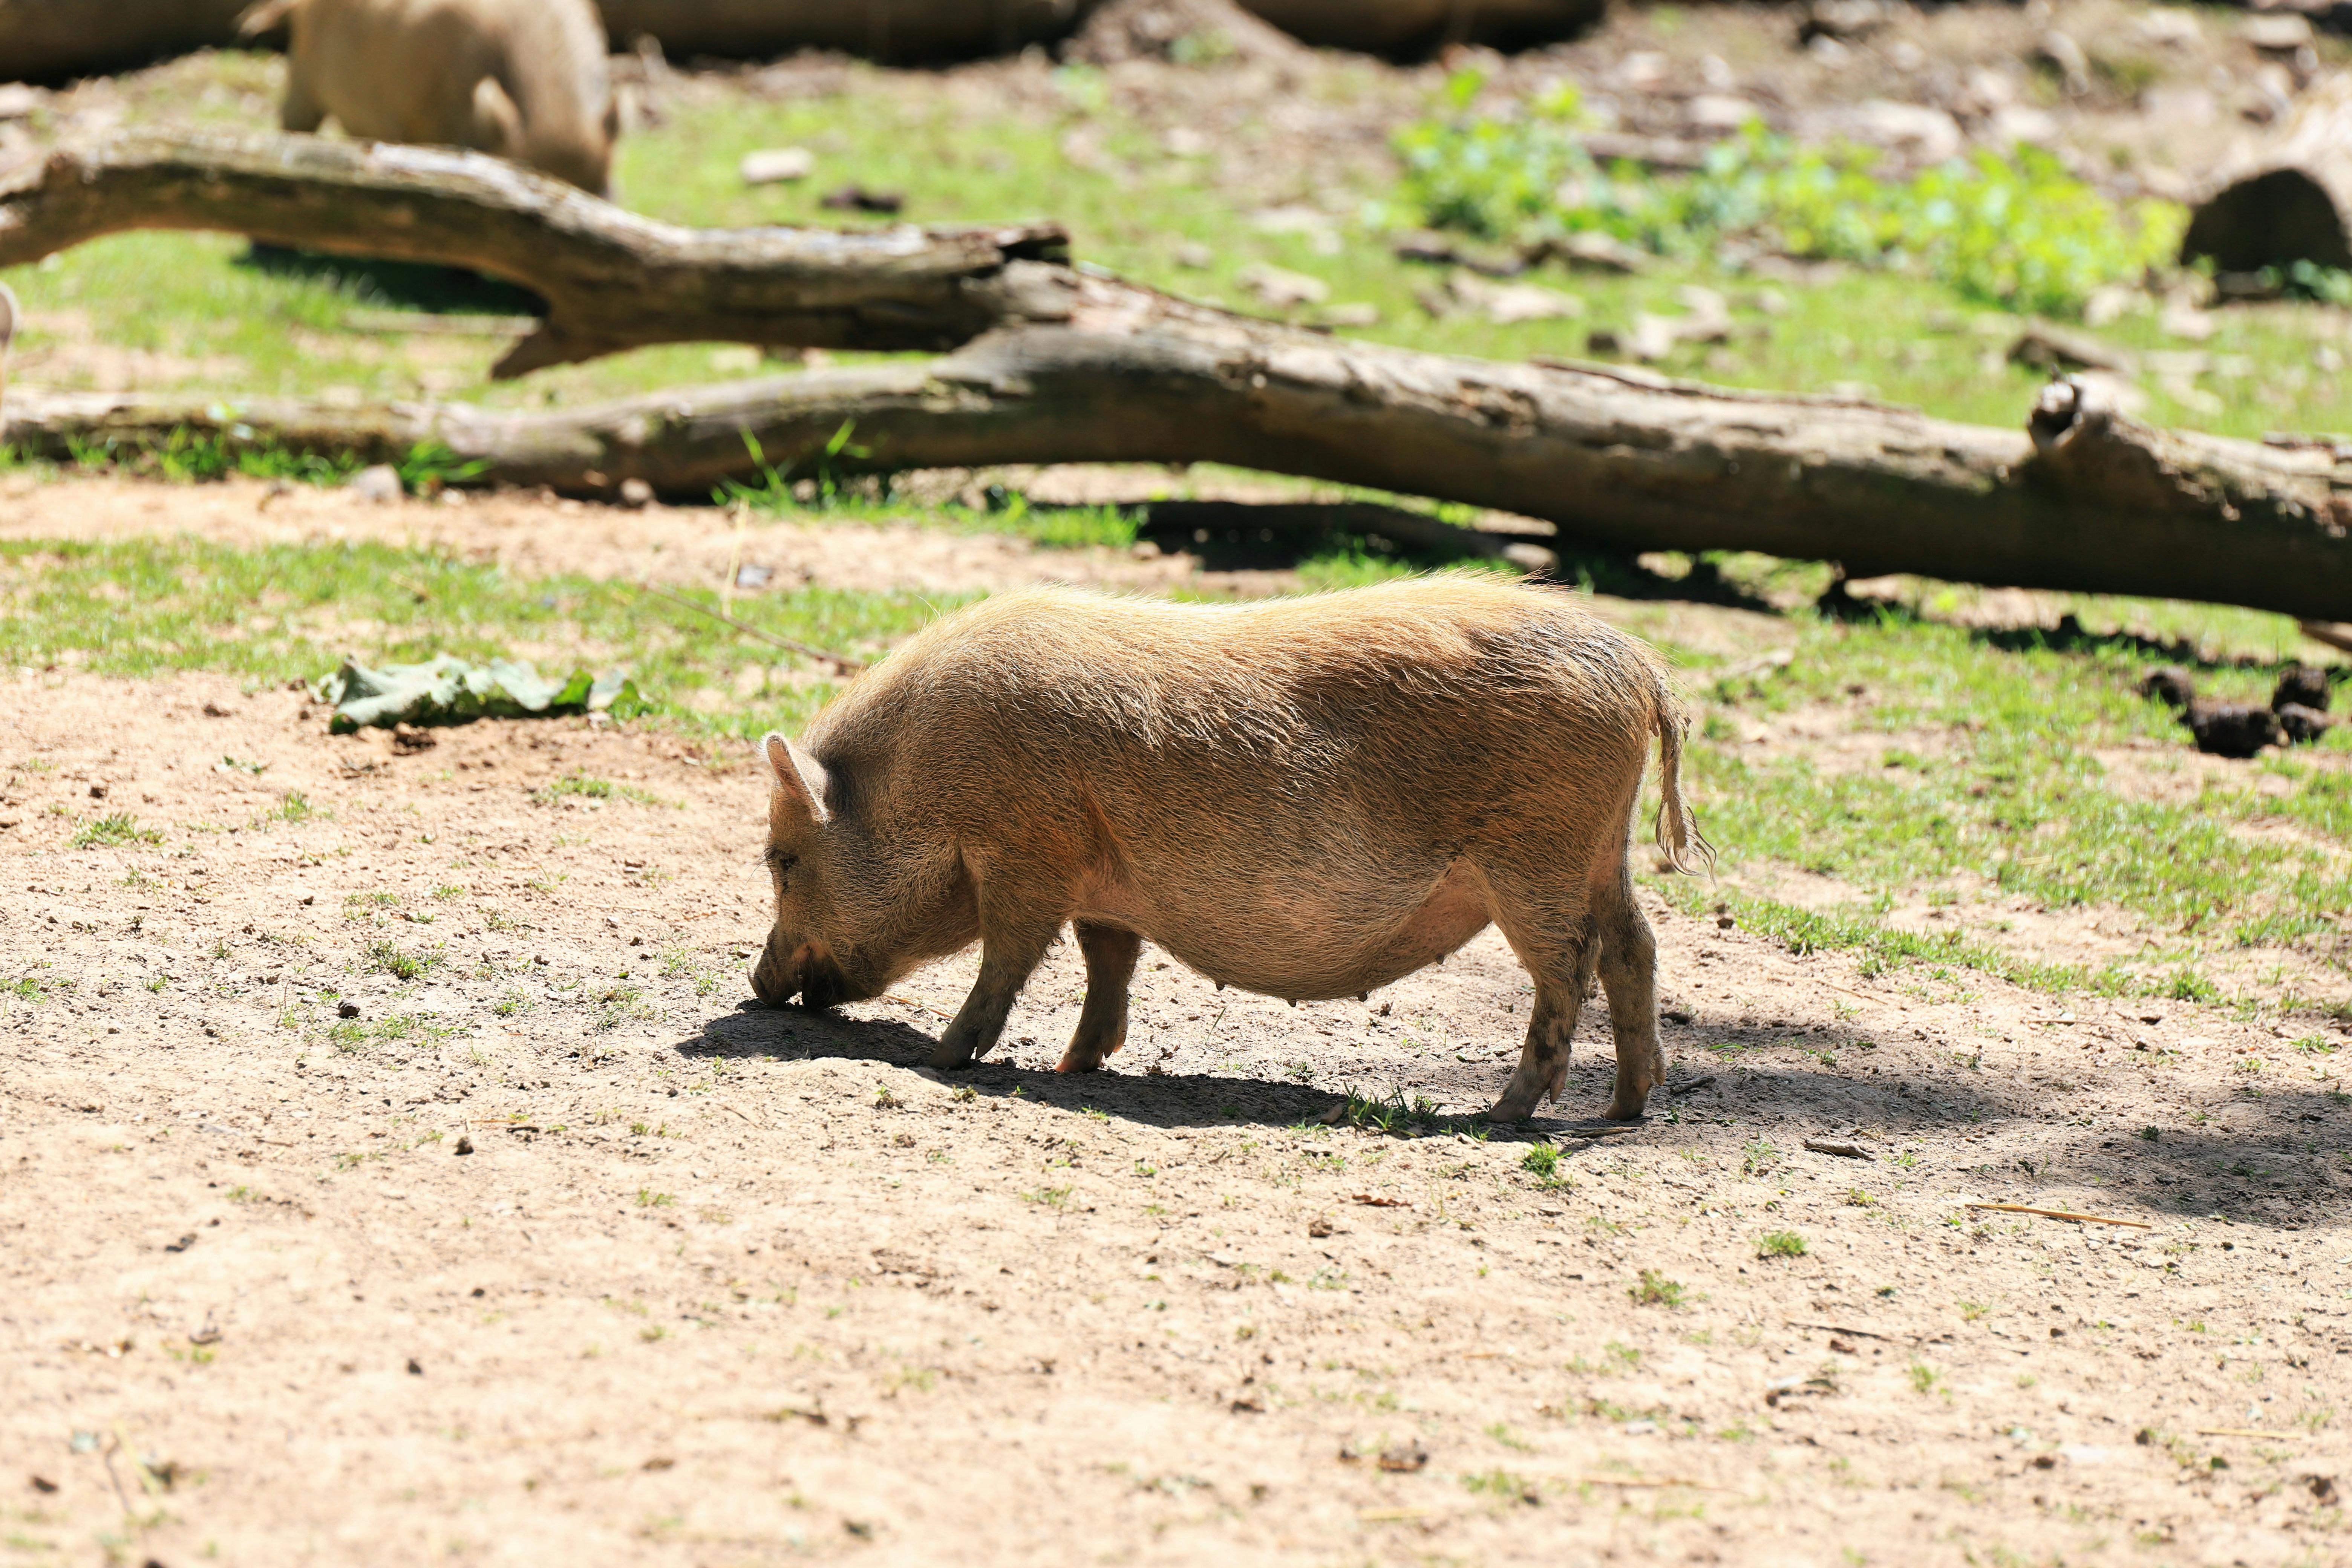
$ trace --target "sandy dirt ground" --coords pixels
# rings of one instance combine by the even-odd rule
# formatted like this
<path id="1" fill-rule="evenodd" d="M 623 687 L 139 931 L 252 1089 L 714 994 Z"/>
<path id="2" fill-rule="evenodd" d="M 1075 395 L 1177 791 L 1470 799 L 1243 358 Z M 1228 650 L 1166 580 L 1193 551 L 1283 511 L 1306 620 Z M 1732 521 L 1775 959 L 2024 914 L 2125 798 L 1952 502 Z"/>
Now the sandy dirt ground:
<path id="1" fill-rule="evenodd" d="M 1608 1046 L 1590 1015 L 1567 1097 L 1546 1122 L 1492 1133 L 1470 1116 L 1499 1089 L 1526 1022 L 1527 983 L 1494 937 L 1367 1002 L 1298 1006 L 1219 992 L 1147 952 L 1132 1043 L 1098 1078 L 1054 1076 L 1081 984 L 1066 947 L 1034 982 L 996 1059 L 962 1076 L 918 1066 L 973 972 L 969 957 L 914 976 L 894 998 L 822 1017 L 748 1002 L 747 963 L 762 936 L 761 776 L 749 759 L 579 721 L 470 726 L 406 755 L 380 735 L 332 739 L 303 695 L 192 675 L 142 687 L 66 671 L 16 671 L 0 689 L 0 1563 L 758 1563 L 798 1557 L 1015 1562 L 2337 1563 L 2349 1557 L 2352 1163 L 2338 1063 L 2213 1008 L 2079 1001 L 1788 952 L 1656 900 L 1672 1082 L 1639 1126 L 1603 1125 Z M 1440 1113 L 1392 1128 L 1324 1123 L 1349 1089 Z M 82 826 L 118 811 L 161 839 L 76 849 Z M 2009 1203 L 2133 1222 L 2087 1225 L 1969 1206 Z M 1549 1178 L 1527 1167 L 1540 1137 L 1561 1151 Z"/>

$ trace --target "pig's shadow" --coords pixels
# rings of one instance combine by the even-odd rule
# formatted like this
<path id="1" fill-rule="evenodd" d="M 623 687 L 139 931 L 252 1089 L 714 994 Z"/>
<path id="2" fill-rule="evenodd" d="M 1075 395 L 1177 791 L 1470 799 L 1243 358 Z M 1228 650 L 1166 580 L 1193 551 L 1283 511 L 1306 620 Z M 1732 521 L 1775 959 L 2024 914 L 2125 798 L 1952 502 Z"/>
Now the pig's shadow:
<path id="1" fill-rule="evenodd" d="M 1182 1071 L 1156 1076 L 1116 1069 L 1077 1077 L 990 1059 L 956 1072 L 938 1072 L 927 1066 L 935 1038 L 896 1019 L 864 1020 L 746 1002 L 735 1012 L 709 1020 L 698 1037 L 678 1042 L 675 1049 L 689 1059 L 825 1058 L 888 1064 L 992 1098 L 1018 1096 L 1029 1102 L 1071 1111 L 1094 1110 L 1139 1124 L 1166 1128 L 1240 1125 L 1288 1126 L 1328 1117 L 1344 1091 L 1340 1089 Z M 1639 1125 L 1555 1117 L 1496 1127 L 1476 1114 L 1440 1114 L 1407 1089 L 1401 1097 L 1370 1104 L 1369 1125 L 1408 1137 L 1461 1131 L 1507 1142 L 1625 1132 Z M 1474 1101 L 1494 1091 L 1487 1085 L 1461 1097 Z"/>
<path id="2" fill-rule="evenodd" d="M 1617 1124 L 1588 1112 L 1495 1127 L 1476 1114 L 1432 1114 L 1423 1093 L 1459 1105 L 1489 1096 L 1501 1081 L 1491 1068 L 1437 1063 L 1367 1110 L 1359 1126 L 1407 1138 L 1459 1131 L 1505 1143 L 1557 1141 L 1582 1148 L 1618 1134 L 1641 1143 L 1686 1139 L 1674 1123 L 1761 1120 L 1757 1131 L 1778 1143 L 1772 1160 L 1857 1179 L 1899 1158 L 1904 1137 L 2038 1121 L 1986 1087 L 1963 1081 L 1843 1077 L 1742 1052 L 1733 1060 L 1713 1059 L 1692 1042 L 1741 1035 L 1732 1021 L 1702 1018 L 1669 1030 L 1670 1079 L 1643 1122 Z M 2280 1142 L 2288 1132 L 2308 1140 L 2308 1122 L 2342 1126 L 2347 1106 L 2330 1094 L 2267 1095 L 2260 1125 L 2237 1130 L 2167 1128 L 2155 1138 L 2055 1130 L 2027 1163 L 1954 1146 L 1933 1160 L 1948 1178 L 2027 1202 L 2043 1184 L 2092 1178 L 2117 1189 L 2116 1202 L 2127 1215 L 2221 1212 L 2243 1222 L 2295 1226 L 2339 1211 L 2347 1196 L 2326 1181 L 2309 1182 Z M 1290 1126 L 1328 1116 L 1339 1089 L 1188 1072 L 1152 1076 L 1118 1069 L 1077 1078 L 989 1060 L 963 1072 L 936 1073 L 927 1066 L 933 1037 L 894 1019 L 863 1020 L 748 1003 L 674 1047 L 688 1059 L 863 1060 L 907 1068 L 992 1099 L 1012 1097 L 1072 1112 L 1093 1110 L 1148 1127 Z M 1607 1056 L 1581 1038 L 1561 1108 L 1594 1113 L 1606 1099 L 1611 1068 Z M 1879 1129 L 1865 1163 L 1803 1149 L 1804 1137 L 1853 1123 Z"/>

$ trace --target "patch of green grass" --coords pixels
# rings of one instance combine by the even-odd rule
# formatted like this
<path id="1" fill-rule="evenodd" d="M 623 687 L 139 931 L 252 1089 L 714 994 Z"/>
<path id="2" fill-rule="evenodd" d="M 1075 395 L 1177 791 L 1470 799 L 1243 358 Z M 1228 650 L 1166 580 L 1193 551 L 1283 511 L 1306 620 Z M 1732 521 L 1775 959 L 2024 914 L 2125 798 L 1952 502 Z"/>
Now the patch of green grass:
<path id="1" fill-rule="evenodd" d="M 1791 1258 L 1805 1256 L 1809 1245 L 1801 1234 L 1792 1230 L 1780 1230 L 1767 1233 L 1757 1241 L 1757 1255 L 1763 1258 Z"/>
<path id="2" fill-rule="evenodd" d="M 313 806 L 301 791 L 289 791 L 273 808 L 257 816 L 254 826 L 264 826 L 276 823 L 297 825 L 322 816 L 331 818 L 331 814 Z"/>
<path id="3" fill-rule="evenodd" d="M 2324 752 L 2300 751 L 2259 763 L 2264 786 L 2210 784 L 2184 799 L 2110 777 L 2102 752 L 2188 745 L 2173 717 L 2134 689 L 2154 658 L 2127 644 L 2094 637 L 2065 646 L 1890 616 L 1848 626 L 1798 619 L 1798 657 L 1768 681 L 1717 682 L 1706 705 L 1714 714 L 1743 710 L 1767 720 L 1795 710 L 1837 707 L 1852 731 L 1933 738 L 1906 767 L 1824 768 L 1810 746 L 1759 759 L 1728 729 L 1703 726 L 1690 751 L 1691 792 L 1722 854 L 1727 887 L 1665 878 L 1659 890 L 1693 914 L 1724 903 L 1741 926 L 1800 951 L 1857 949 L 1875 966 L 1923 964 L 1980 969 L 2036 988 L 2169 994 L 2206 1002 L 2221 993 L 2194 961 L 2201 953 L 2259 943 L 2325 953 L 2340 945 L 2352 895 L 2352 771 Z M 2115 906 L 2146 920 L 2155 940 L 2139 957 L 2100 969 L 2041 962 L 2005 950 L 1988 903 L 2023 899 L 2052 910 Z M 1754 887 L 1787 871 L 1832 878 L 1852 890 L 1850 901 L 1824 908 L 1790 904 Z M 1933 935 L 1901 928 L 1885 918 L 1898 900 L 1959 882 L 1975 897 L 1941 900 L 1949 921 Z M 2266 699 L 2271 671 L 2218 667 L 2201 679 L 2216 695 Z M 2284 820 L 2301 834 L 2258 831 Z M 2293 647 L 2293 627 L 2280 620 L 2279 637 Z"/>
<path id="4" fill-rule="evenodd" d="M 1424 1095 L 1407 1096 L 1401 1090 L 1391 1090 L 1386 1097 L 1371 1098 L 1351 1090 L 1348 1095 L 1343 1118 L 1351 1126 L 1412 1137 L 1421 1130 L 1435 1127 L 1444 1120 L 1440 1108 Z"/>
<path id="5" fill-rule="evenodd" d="M 642 990 L 625 983 L 607 989 L 597 997 L 593 1026 L 599 1032 L 609 1032 L 629 1022 L 650 1022 L 657 1016 L 656 1011 L 644 1001 Z"/>
<path id="6" fill-rule="evenodd" d="M 1854 147 L 1804 148 L 1760 125 L 1715 145 L 1696 173 L 1669 176 L 1601 168 L 1582 147 L 1577 89 L 1563 86 L 1491 112 L 1473 110 L 1486 82 L 1478 71 L 1463 71 L 1448 83 L 1444 112 L 1402 130 L 1397 142 L 1406 167 L 1402 196 L 1421 223 L 1524 243 L 1583 233 L 1601 233 L 1661 254 L 1705 255 L 1737 238 L 1780 252 L 1925 273 L 1970 297 L 2041 313 L 2074 311 L 2100 286 L 2133 282 L 2172 259 L 2188 216 L 2177 202 L 2146 201 L 2121 207 L 2072 174 L 2054 154 L 2026 145 L 2006 154 L 1985 150 L 1898 180 L 1874 173 L 1877 153 Z"/>
<path id="7" fill-rule="evenodd" d="M 71 837 L 69 843 L 74 848 L 113 847 L 160 843 L 163 837 L 161 831 L 140 826 L 135 816 L 127 812 L 115 812 L 83 825 Z"/>
<path id="8" fill-rule="evenodd" d="M 1666 1277 L 1659 1271 L 1644 1268 L 1640 1273 L 1638 1284 L 1628 1289 L 1629 1297 L 1636 1305 L 1654 1305 L 1676 1310 L 1685 1305 L 1688 1298 L 1688 1289 L 1680 1282 Z"/>
<path id="9" fill-rule="evenodd" d="M 444 961 L 445 955 L 437 951 L 411 954 L 389 941 L 380 941 L 370 945 L 362 957 L 366 969 L 385 973 L 404 983 L 413 982 Z"/>
<path id="10" fill-rule="evenodd" d="M 1540 1183 L 1549 1184 L 1555 1182 L 1562 1152 L 1557 1145 L 1548 1142 L 1538 1142 L 1530 1146 L 1521 1162 L 1521 1168 L 1536 1176 Z"/>
<path id="11" fill-rule="evenodd" d="M 676 806 L 677 803 L 667 800 L 637 786 L 576 773 L 553 780 L 533 795 L 535 799 L 545 805 L 564 798 L 605 800 L 617 798 L 645 805 Z"/>
<path id="12" fill-rule="evenodd" d="M 834 689 L 829 684 L 782 687 L 751 700 L 698 705 L 704 690 L 722 690 L 748 658 L 772 664 L 774 651 L 723 624 L 623 583 L 562 577 L 526 580 L 441 554 L 360 543 L 322 550 L 284 545 L 244 552 L 182 539 L 99 543 L 0 542 L 0 663 L 43 668 L 70 650 L 92 672 L 142 678 L 194 668 L 275 681 L 331 668 L 347 652 L 369 664 L 419 662 L 444 652 L 477 660 L 505 656 L 519 644 L 555 649 L 554 661 L 630 668 L 640 689 L 666 705 L 673 727 L 707 735 L 750 738 L 772 728 L 795 731 Z M 812 645 L 869 658 L 964 600 L 959 595 L 798 588 L 736 605 L 736 616 Z M 669 805 L 625 784 L 609 786 L 624 798 Z M 423 600 L 406 584 L 429 590 Z"/>

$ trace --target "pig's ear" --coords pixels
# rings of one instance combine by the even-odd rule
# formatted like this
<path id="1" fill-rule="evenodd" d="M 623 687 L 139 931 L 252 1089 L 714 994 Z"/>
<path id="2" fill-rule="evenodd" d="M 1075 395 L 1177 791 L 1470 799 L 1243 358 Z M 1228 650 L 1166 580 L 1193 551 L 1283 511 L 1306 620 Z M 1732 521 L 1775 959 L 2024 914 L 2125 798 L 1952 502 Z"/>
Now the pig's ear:
<path id="1" fill-rule="evenodd" d="M 779 733 L 771 732 L 762 741 L 762 750 L 782 790 L 801 801 L 815 822 L 822 825 L 829 816 L 824 799 L 827 776 L 822 765 L 813 757 Z"/>

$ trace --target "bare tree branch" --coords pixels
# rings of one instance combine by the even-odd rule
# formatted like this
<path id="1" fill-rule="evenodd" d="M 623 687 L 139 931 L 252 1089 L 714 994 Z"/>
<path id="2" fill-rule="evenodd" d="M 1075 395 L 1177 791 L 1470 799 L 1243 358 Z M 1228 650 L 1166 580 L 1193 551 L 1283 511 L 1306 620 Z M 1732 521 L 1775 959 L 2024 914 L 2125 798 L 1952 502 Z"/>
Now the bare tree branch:
<path id="1" fill-rule="evenodd" d="M 656 342 L 715 341 L 887 351 L 942 351 L 1006 321 L 1054 318 L 1062 309 L 1059 268 L 1041 265 L 1066 255 L 1066 231 L 1045 223 L 930 229 L 904 226 L 857 233 L 782 227 L 702 231 L 651 221 L 529 170 L 478 153 L 289 135 L 181 135 L 130 136 L 64 148 L 0 178 L 0 267 L 25 263 L 106 234 L 138 228 L 216 230 L 328 253 L 462 266 L 521 284 L 548 302 L 545 325 L 516 344 L 493 372 L 501 378 Z"/>
<path id="2" fill-rule="evenodd" d="M 104 394 L 13 398 L 5 434 L 25 449 L 63 458 L 71 441 L 158 442 L 175 427 L 391 460 L 426 439 L 488 465 L 481 480 L 608 495 L 628 479 L 696 500 L 753 469 L 746 435 L 776 467 L 829 461 L 836 472 L 1089 461 L 1214 461 L 1448 500 L 1550 520 L 1565 543 L 1620 551 L 1743 549 L 1843 563 L 1855 576 L 1898 571 L 1988 584 L 2229 603 L 2332 621 L 2352 602 L 2351 466 L 2323 443 L 2285 448 L 2154 431 L 2101 407 L 2073 384 L 2052 384 L 2026 432 L 1963 426 L 1867 403 L 1730 392 L 1605 367 L 1493 363 L 1332 340 L 1183 304 L 1105 279 L 1078 279 L 1069 323 L 1003 329 L 947 357 L 663 392 L 579 409 L 512 411 L 448 404 L 352 411 L 267 401 L 161 403 Z M 830 459 L 820 454 L 846 424 L 854 437 Z"/>

